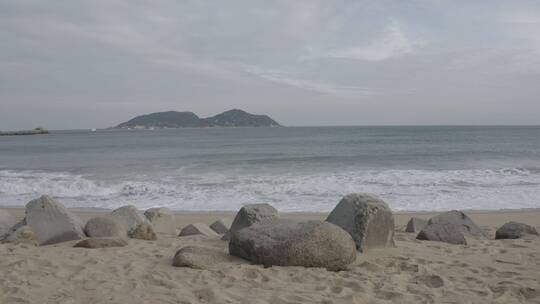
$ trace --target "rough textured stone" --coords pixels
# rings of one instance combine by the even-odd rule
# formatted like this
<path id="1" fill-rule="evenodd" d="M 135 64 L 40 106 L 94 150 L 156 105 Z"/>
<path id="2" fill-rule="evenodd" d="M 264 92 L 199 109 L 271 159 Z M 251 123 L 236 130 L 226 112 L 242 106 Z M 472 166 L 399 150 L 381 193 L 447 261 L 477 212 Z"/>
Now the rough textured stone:
<path id="1" fill-rule="evenodd" d="M 211 237 L 218 237 L 218 234 L 214 231 L 207 225 L 202 223 L 195 223 L 187 226 L 182 229 L 179 235 L 180 236 L 202 235 L 208 236 Z"/>
<path id="2" fill-rule="evenodd" d="M 429 221 L 424 219 L 413 217 L 409 220 L 405 231 L 407 232 L 416 233 L 420 232 L 427 224 L 428 222 Z"/>
<path id="3" fill-rule="evenodd" d="M 36 246 L 39 244 L 37 236 L 24 221 L 17 224 L 6 234 L 2 240 L 2 243 L 27 244 Z"/>
<path id="4" fill-rule="evenodd" d="M 154 232 L 159 233 L 167 234 L 176 235 L 176 223 L 174 213 L 170 209 L 162 207 L 163 208 L 152 208 L 147 210 L 144 214 L 148 220 L 153 224 Z"/>
<path id="5" fill-rule="evenodd" d="M 92 218 L 88 220 L 85 226 L 85 230 L 86 234 L 90 237 L 119 237 L 123 238 L 127 237 L 127 232 L 124 226 L 121 224 L 114 218 L 110 216 L 102 216 L 98 217 Z"/>
<path id="6" fill-rule="evenodd" d="M 454 210 L 447 212 L 443 213 L 432 218 L 428 221 L 428 225 L 432 223 L 437 223 L 445 225 L 454 225 L 466 236 L 486 237 L 485 236 L 484 232 L 464 213 L 460 211 Z"/>
<path id="7" fill-rule="evenodd" d="M 351 236 L 341 228 L 328 222 L 312 221 L 298 223 L 281 220 L 276 220 L 270 223 L 253 225 L 239 230 L 231 234 L 231 239 L 229 243 L 229 251 L 231 255 L 240 257 L 258 264 L 262 264 L 267 267 L 272 265 L 287 266 L 322 267 L 331 270 L 341 270 L 356 259 L 356 246 Z"/>
<path id="8" fill-rule="evenodd" d="M 536 229 L 532 226 L 526 224 L 515 222 L 506 223 L 496 231 L 495 239 L 517 239 L 522 237 L 526 235 L 539 235 Z"/>
<path id="9" fill-rule="evenodd" d="M 417 239 L 422 240 L 437 241 L 444 242 L 452 244 L 467 244 L 466 240 L 463 233 L 458 226 L 447 222 L 439 222 L 435 223 L 428 223 L 420 232 L 417 236 Z"/>
<path id="10" fill-rule="evenodd" d="M 17 220 L 16 217 L 6 210 L 0 210 L 0 239 L 8 233 L 10 232 L 11 228 L 17 224 Z"/>
<path id="11" fill-rule="evenodd" d="M 74 246 L 74 247 L 83 248 L 99 248 L 118 247 L 122 247 L 128 245 L 127 241 L 125 239 L 121 238 L 89 238 L 91 239 L 87 239 L 77 242 Z"/>
<path id="12" fill-rule="evenodd" d="M 395 247 L 393 238 L 394 234 L 394 217 L 388 205 L 383 201 L 373 196 L 366 194 L 349 194 L 343 198 L 329 215 L 327 221 L 340 227 L 351 234 L 356 244 L 357 249 L 362 252 L 369 248 L 390 247 Z"/>
<path id="13" fill-rule="evenodd" d="M 52 244 L 67 241 L 81 239 L 85 237 L 83 229 L 83 221 L 68 210 L 61 204 L 57 202 L 48 196 L 43 196 L 26 204 L 26 223 L 37 236 L 38 242 L 42 245 Z"/>
<path id="14" fill-rule="evenodd" d="M 232 224 L 232 219 L 228 218 L 223 218 L 216 221 L 210 225 L 210 228 L 219 234 L 223 234 L 227 233 L 230 229 Z"/>
<path id="15" fill-rule="evenodd" d="M 223 236 L 222 240 L 229 240 L 231 234 L 243 228 L 248 227 L 256 223 L 265 223 L 273 221 L 278 218 L 278 214 L 275 208 L 268 204 L 250 204 L 242 207 L 236 215 L 229 231 Z"/>
<path id="16" fill-rule="evenodd" d="M 137 239 L 146 240 L 157 240 L 157 236 L 153 230 L 153 228 L 151 224 L 145 222 L 140 224 L 137 228 L 127 235 L 129 236 L 129 237 Z"/>
<path id="17" fill-rule="evenodd" d="M 198 246 L 188 246 L 182 248 L 178 250 L 174 257 L 173 262 L 173 266 L 180 267 L 188 267 L 196 269 L 211 269 L 218 264 L 222 263 L 231 262 L 232 260 L 231 256 L 229 255 L 221 249 L 208 247 Z"/>
<path id="18" fill-rule="evenodd" d="M 126 229 L 128 234 L 131 234 L 138 227 L 143 223 L 149 223 L 147 219 L 142 215 L 141 215 L 134 205 L 128 205 L 116 209 L 111 212 L 111 216 L 123 225 Z"/>

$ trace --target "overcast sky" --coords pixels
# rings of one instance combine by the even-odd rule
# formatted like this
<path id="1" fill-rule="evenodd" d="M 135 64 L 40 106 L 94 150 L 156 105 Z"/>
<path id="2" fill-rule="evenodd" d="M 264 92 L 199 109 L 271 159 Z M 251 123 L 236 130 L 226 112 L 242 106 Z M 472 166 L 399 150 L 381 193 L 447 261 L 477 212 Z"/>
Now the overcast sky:
<path id="1" fill-rule="evenodd" d="M 286 125 L 496 124 L 540 124 L 540 1 L 452 1 L 432 0 L 420 1 L 302 0 L 264 1 L 185 1 L 123 0 L 61 1 L 5 0 L 0 2 L 0 129 L 15 129 L 42 126 L 52 129 L 105 127 L 117 124 L 139 114 L 168 110 L 190 110 L 204 117 L 233 108 L 240 108 L 254 113 L 267 114 Z"/>

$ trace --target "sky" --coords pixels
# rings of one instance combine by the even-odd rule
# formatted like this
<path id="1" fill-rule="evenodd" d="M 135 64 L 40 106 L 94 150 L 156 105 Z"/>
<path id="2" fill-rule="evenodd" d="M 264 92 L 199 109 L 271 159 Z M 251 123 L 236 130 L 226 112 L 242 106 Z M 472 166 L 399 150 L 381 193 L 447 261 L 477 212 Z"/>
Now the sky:
<path id="1" fill-rule="evenodd" d="M 172 0 L 112 0 L 70 1 L 2 0 L 0 4 L 0 130 L 29 128 L 41 126 L 51 129 L 69 129 L 109 127 L 141 114 L 168 110 L 193 111 L 204 118 L 235 107 L 257 114 L 267 114 L 284 125 L 424 125 L 540 124 L 540 1 L 402 0 L 389 1 L 337 0 L 275 0 L 188 1 Z"/>

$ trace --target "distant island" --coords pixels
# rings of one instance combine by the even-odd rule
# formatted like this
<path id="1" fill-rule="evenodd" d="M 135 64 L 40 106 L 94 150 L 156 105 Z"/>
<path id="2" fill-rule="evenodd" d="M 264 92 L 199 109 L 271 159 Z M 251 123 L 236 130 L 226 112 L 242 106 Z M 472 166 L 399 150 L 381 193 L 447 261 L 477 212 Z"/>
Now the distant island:
<path id="1" fill-rule="evenodd" d="M 114 128 L 129 129 L 171 128 L 202 127 L 270 127 L 281 126 L 267 115 L 256 115 L 248 113 L 242 110 L 234 109 L 211 117 L 205 118 L 201 118 L 192 112 L 179 112 L 173 111 L 152 113 L 138 116 L 126 122 L 119 124 Z"/>
<path id="2" fill-rule="evenodd" d="M 0 136 L 8 136 L 27 135 L 34 135 L 47 134 L 50 132 L 49 131 L 41 127 L 39 127 L 32 130 L 11 131 L 3 131 L 5 132 L 0 131 Z"/>

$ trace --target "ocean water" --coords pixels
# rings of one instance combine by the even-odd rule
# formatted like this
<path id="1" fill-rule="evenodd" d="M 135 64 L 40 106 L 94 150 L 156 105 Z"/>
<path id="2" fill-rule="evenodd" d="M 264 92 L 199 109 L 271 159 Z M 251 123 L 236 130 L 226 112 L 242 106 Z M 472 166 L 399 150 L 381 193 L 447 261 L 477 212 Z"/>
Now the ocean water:
<path id="1" fill-rule="evenodd" d="M 458 209 L 499 209 L 540 207 L 540 127 L 285 127 L 281 128 L 236 128 L 137 130 L 59 131 L 41 136 L 0 137 L 0 205 L 7 206 L 23 205 L 40 194 L 50 194 L 69 207 L 114 208 L 131 202 L 141 209 L 157 206 L 166 206 L 176 210 L 236 210 L 245 203 L 268 202 L 281 211 L 330 211 L 344 195 L 353 192 L 368 192 L 380 196 L 396 211 L 424 211 Z"/>

